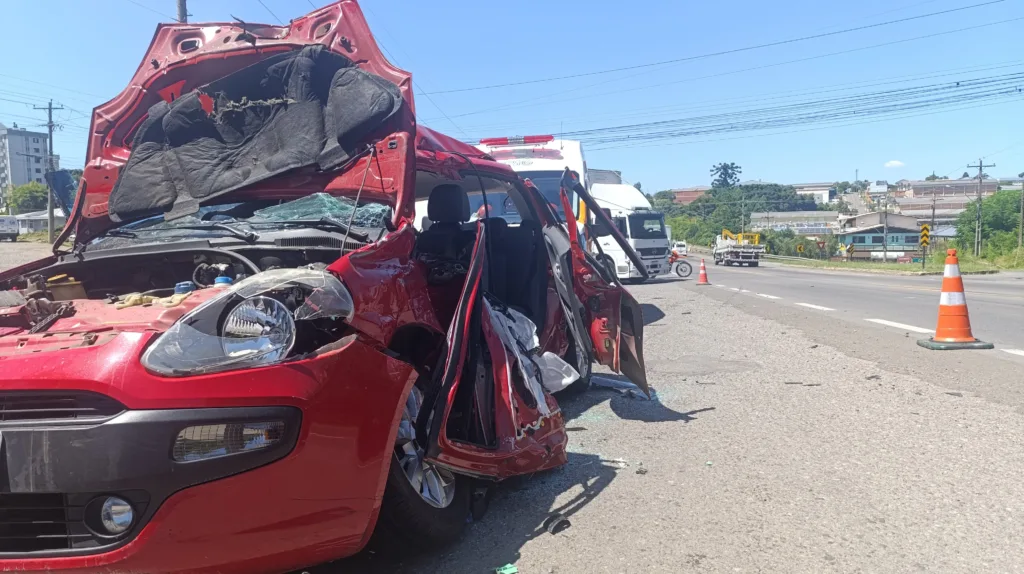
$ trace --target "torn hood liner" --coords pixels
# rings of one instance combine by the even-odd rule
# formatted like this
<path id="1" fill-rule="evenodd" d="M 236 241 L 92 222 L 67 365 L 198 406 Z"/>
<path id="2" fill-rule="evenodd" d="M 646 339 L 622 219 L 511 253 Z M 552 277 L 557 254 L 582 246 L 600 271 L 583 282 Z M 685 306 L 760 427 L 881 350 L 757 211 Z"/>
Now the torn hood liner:
<path id="1" fill-rule="evenodd" d="M 363 195 L 392 206 L 396 218 L 410 218 L 413 212 L 415 107 L 410 74 L 387 61 L 368 26 L 356 0 L 338 0 L 282 25 L 227 22 L 160 24 L 131 79 L 121 92 L 92 111 L 85 166 L 68 223 L 55 244 L 60 246 L 74 231 L 77 243 L 83 243 L 122 222 L 165 213 L 172 218 L 192 212 L 200 205 L 255 199 L 293 199 L 317 192 L 351 196 L 362 186 L 363 167 L 374 164 Z M 366 153 L 370 144 L 376 144 L 377 156 L 371 162 Z"/>
<path id="2" fill-rule="evenodd" d="M 160 101 L 149 109 L 147 118 L 136 131 L 130 156 L 109 197 L 110 220 L 117 222 L 163 213 L 170 218 L 196 213 L 199 203 L 301 167 L 314 167 L 323 172 L 341 168 L 363 152 L 371 135 L 398 113 L 404 101 L 397 86 L 354 65 L 350 60 L 318 44 L 275 55 L 181 96 L 171 102 Z"/>

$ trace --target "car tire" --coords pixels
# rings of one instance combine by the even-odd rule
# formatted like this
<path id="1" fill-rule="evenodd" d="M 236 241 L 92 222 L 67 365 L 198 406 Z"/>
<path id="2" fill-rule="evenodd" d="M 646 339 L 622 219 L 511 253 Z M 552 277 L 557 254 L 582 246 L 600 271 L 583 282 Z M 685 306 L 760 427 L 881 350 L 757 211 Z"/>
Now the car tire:
<path id="1" fill-rule="evenodd" d="M 566 353 L 564 360 L 574 368 L 580 375 L 579 379 L 564 389 L 555 394 L 558 396 L 572 396 L 581 394 L 590 388 L 593 364 L 592 356 L 581 360 L 578 356 L 577 346 L 570 337 L 569 349 Z"/>
<path id="2" fill-rule="evenodd" d="M 413 485 L 398 455 L 402 448 L 397 446 L 392 455 L 378 521 L 373 536 L 373 545 L 398 552 L 414 554 L 433 550 L 455 542 L 461 535 L 470 514 L 473 479 L 441 469 L 436 470 L 451 477 L 450 497 L 446 487 L 442 488 L 449 499 L 446 505 L 440 507 L 427 501 Z"/>

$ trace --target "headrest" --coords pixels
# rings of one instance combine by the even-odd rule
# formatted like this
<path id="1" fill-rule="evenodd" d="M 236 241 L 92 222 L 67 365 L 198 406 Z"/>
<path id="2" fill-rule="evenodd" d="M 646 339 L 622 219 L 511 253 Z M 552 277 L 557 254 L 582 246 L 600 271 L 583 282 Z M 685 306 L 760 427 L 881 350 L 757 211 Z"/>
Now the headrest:
<path id="1" fill-rule="evenodd" d="M 431 192 L 428 199 L 428 218 L 435 223 L 462 223 L 468 221 L 470 217 L 470 207 L 468 197 L 464 190 L 457 184 L 443 184 L 435 187 Z"/>

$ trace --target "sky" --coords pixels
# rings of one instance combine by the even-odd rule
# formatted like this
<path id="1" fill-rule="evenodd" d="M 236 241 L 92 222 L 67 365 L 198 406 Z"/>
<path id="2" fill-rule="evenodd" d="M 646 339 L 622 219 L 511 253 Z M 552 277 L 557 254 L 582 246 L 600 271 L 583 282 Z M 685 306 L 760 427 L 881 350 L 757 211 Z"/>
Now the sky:
<path id="1" fill-rule="evenodd" d="M 694 57 L 832 32 L 985 3 L 992 0 L 777 0 L 718 0 L 711 2 L 664 0 L 521 0 L 517 2 L 481 2 L 477 0 L 364 0 L 360 3 L 377 40 L 393 63 L 413 73 L 419 121 L 459 139 L 557 133 L 714 114 L 731 114 L 769 105 L 855 93 L 1024 72 L 1020 37 L 1024 15 L 1024 1 L 1007 0 L 941 15 L 718 56 Z M 920 179 L 932 173 L 957 177 L 980 157 L 997 166 L 986 171 L 997 177 L 1024 172 L 1024 96 L 956 109 L 932 109 L 903 118 L 697 136 L 643 144 L 597 145 L 584 149 L 589 167 L 621 170 L 625 179 L 650 191 L 709 184 L 712 164 L 733 161 L 742 167 L 742 179 L 792 183 L 865 179 Z M 5 33 L 0 34 L 0 122 L 28 127 L 45 123 L 45 114 L 31 108 L 52 99 L 66 108 L 55 115 L 63 127 L 54 140 L 64 168 L 83 164 L 91 109 L 118 94 L 136 70 L 158 23 L 173 19 L 176 0 L 2 0 Z M 190 22 L 228 21 L 234 16 L 250 22 L 277 23 L 304 15 L 323 0 L 189 0 Z M 685 61 L 607 73 L 600 72 L 675 59 Z M 464 90 L 511 83 L 499 88 Z M 570 75 L 582 77 L 540 81 Z"/>

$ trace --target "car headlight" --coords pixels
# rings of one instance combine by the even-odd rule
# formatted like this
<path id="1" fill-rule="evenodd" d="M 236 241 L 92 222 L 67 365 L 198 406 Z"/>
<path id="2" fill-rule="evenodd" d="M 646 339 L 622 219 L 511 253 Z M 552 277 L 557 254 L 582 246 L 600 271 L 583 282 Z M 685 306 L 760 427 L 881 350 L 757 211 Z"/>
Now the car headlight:
<path id="1" fill-rule="evenodd" d="M 185 376 L 270 365 L 286 359 L 296 342 L 297 322 L 312 321 L 325 318 L 347 320 L 353 313 L 353 302 L 350 294 L 340 280 L 325 270 L 304 268 L 300 269 L 280 269 L 263 272 L 242 280 L 185 315 L 153 343 L 142 356 L 142 363 L 149 371 L 166 376 Z"/>

